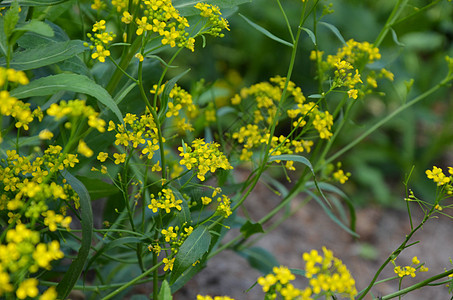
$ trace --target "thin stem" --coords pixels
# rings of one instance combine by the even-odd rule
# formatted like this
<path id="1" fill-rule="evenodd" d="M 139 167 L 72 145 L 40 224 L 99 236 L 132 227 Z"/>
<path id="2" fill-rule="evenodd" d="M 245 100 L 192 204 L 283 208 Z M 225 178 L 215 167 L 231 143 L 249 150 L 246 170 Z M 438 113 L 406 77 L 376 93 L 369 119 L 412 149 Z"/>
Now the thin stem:
<path id="1" fill-rule="evenodd" d="M 402 12 L 408 2 L 408 0 L 398 0 L 393 9 L 383 28 L 379 34 L 374 44 L 375 47 L 379 47 L 379 46 L 382 42 L 386 36 L 391 27 L 395 24 L 396 20 Z"/>
<path id="2" fill-rule="evenodd" d="M 333 161 L 343 154 L 351 149 L 359 143 L 364 139 L 386 123 L 394 117 L 403 111 L 415 104 L 426 98 L 448 83 L 450 81 L 453 79 L 453 75 L 449 75 L 443 80 L 438 84 L 427 91 L 416 97 L 411 101 L 401 106 L 397 109 L 392 112 L 386 117 L 382 119 L 358 137 L 352 142 L 347 145 L 326 160 L 324 164 L 327 164 Z"/>
<path id="3" fill-rule="evenodd" d="M 383 300 L 391 299 L 396 297 L 399 296 L 403 295 L 412 291 L 420 288 L 427 285 L 433 281 L 446 277 L 452 274 L 453 274 L 453 269 L 444 272 L 413 285 L 398 291 L 382 297 L 380 298 Z"/>

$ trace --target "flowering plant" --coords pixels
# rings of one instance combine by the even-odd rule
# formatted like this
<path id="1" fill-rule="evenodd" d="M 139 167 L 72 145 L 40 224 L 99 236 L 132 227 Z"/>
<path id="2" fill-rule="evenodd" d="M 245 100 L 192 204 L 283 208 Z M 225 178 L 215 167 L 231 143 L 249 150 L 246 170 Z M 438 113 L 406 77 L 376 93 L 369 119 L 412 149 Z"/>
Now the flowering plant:
<path id="1" fill-rule="evenodd" d="M 218 87 L 199 78 L 192 79 L 190 91 L 183 82 L 190 69 L 183 70 L 175 65 L 197 54 L 198 50 L 215 42 L 207 37 L 222 38 L 232 29 L 221 11 L 231 13 L 247 0 L 212 1 L 152 0 L 73 1 L 61 0 L 5 0 L 0 3 L 0 224 L 0 297 L 24 299 L 66 299 L 80 291 L 93 298 L 110 299 L 138 293 L 134 287 L 148 283 L 150 298 L 166 300 L 205 267 L 210 258 L 226 249 L 239 249 L 252 235 L 265 233 L 263 228 L 300 193 L 317 202 L 332 221 L 356 238 L 354 204 L 336 185 L 346 183 L 351 176 L 337 159 L 396 115 L 438 91 L 453 80 L 453 59 L 447 56 L 448 74 L 435 86 L 400 107 L 338 151 L 336 144 L 359 102 L 378 91 L 378 84 L 393 81 L 395 76 L 379 62 L 384 57 L 378 49 L 408 2 L 398 0 L 389 19 L 374 43 L 345 40 L 337 28 L 324 19 L 333 12 L 330 5 L 322 6 L 319 0 L 298 2 L 299 20 L 293 24 L 279 0 L 277 5 L 287 26 L 290 41 L 284 40 L 243 16 L 245 21 L 264 35 L 291 50 L 285 75 L 270 74 L 270 79 L 242 87 L 224 99 L 216 96 Z M 341 296 L 362 299 L 375 284 L 381 268 L 367 288 L 359 292 L 347 267 L 326 248 L 321 256 L 316 250 L 303 254 L 305 270 L 293 270 L 283 266 L 273 266 L 272 272 L 257 279 L 268 299 L 306 299 Z M 438 184 L 435 204 L 420 200 L 411 193 L 405 199 L 418 203 L 425 211 L 425 217 L 419 226 L 411 226 L 411 234 L 381 267 L 393 262 L 398 279 L 427 270 L 415 256 L 410 266 L 397 266 L 395 260 L 413 234 L 434 214 L 449 206 L 443 201 L 452 194 L 451 179 L 435 167 L 426 174 Z M 282 198 L 275 208 L 257 221 L 237 213 L 261 181 Z M 304 33 L 314 48 L 309 55 L 318 87 L 316 93 L 303 95 L 305 87 L 292 80 L 300 42 Z M 326 26 L 341 41 L 341 47 L 332 52 L 319 50 L 317 25 Z M 292 284 L 296 274 L 308 278 L 308 286 L 302 290 Z M 239 227 L 239 233 L 228 241 L 225 236 L 231 227 Z M 453 271 L 447 270 L 426 283 L 449 276 Z M 394 293 L 400 295 L 424 285 L 419 284 Z M 278 182 L 282 177 L 292 183 L 289 188 Z M 332 198 L 344 199 L 334 210 Z M 420 13 L 440 1 L 420 8 Z M 308 29 L 308 19 L 315 25 Z M 198 299 L 212 299 L 199 294 Z M 214 299 L 231 299 L 225 295 Z"/>

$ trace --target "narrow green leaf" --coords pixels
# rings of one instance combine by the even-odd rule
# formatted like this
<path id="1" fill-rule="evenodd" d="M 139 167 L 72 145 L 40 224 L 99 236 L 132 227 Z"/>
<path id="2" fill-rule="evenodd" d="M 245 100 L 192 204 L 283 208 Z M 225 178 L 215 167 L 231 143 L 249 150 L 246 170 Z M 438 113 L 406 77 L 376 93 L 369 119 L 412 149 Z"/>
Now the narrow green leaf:
<path id="1" fill-rule="evenodd" d="M 163 91 L 161 96 L 162 102 L 162 107 L 166 108 L 168 103 L 169 97 L 169 95 L 171 91 L 174 87 L 177 81 L 182 77 L 187 74 L 190 70 L 191 69 L 187 69 L 187 70 L 179 74 L 170 80 L 166 83 Z M 166 113 L 166 109 L 162 109 L 162 110 L 159 115 L 159 118 L 161 122 L 166 118 L 165 113 Z"/>
<path id="2" fill-rule="evenodd" d="M 4 18 L 4 32 L 7 40 L 12 35 L 13 31 L 17 24 L 19 20 L 19 6 L 16 0 L 12 2 L 10 7 L 6 12 Z M 1 36 L 3 33 L 0 33 Z"/>
<path id="3" fill-rule="evenodd" d="M 264 231 L 260 223 L 252 223 L 249 221 L 247 221 L 242 227 L 241 225 L 240 231 L 245 239 L 256 233 L 264 233 Z"/>
<path id="4" fill-rule="evenodd" d="M 19 6 L 45 6 L 56 5 L 65 2 L 66 2 L 71 0 L 17 0 Z M 1 3 L 7 5 L 14 3 L 14 0 L 5 0 Z"/>
<path id="5" fill-rule="evenodd" d="M 117 187 L 111 184 L 109 184 L 97 178 L 94 178 L 82 176 L 77 176 L 78 179 L 84 184 L 90 195 L 91 200 L 95 200 L 104 197 L 117 193 L 119 191 Z"/>
<path id="6" fill-rule="evenodd" d="M 163 59 L 156 55 L 151 55 L 152 54 L 144 56 L 148 58 L 152 58 L 156 59 L 166 67 L 169 68 L 176 68 L 179 66 L 173 66 L 166 63 Z"/>
<path id="7" fill-rule="evenodd" d="M 102 247 L 97 246 L 96 248 L 98 248 L 95 254 L 89 260 L 86 265 L 85 271 L 86 269 L 86 271 L 90 270 L 91 265 L 103 254 L 109 249 L 113 248 L 114 249 L 125 245 L 130 243 L 131 244 L 135 244 L 140 243 L 143 241 L 136 237 L 125 237 L 123 238 L 118 238 L 112 241 L 105 242 L 104 240 L 99 243 L 102 243 Z"/>
<path id="8" fill-rule="evenodd" d="M 118 93 L 114 98 L 114 102 L 117 104 L 121 103 L 121 102 L 134 87 L 138 85 L 137 84 L 135 81 L 128 86 L 124 86 Z"/>
<path id="9" fill-rule="evenodd" d="M 70 91 L 87 94 L 94 97 L 103 104 L 113 111 L 122 124 L 122 115 L 117 105 L 107 91 L 102 87 L 86 76 L 74 74 L 58 74 L 52 76 L 44 77 L 33 81 L 27 85 L 18 87 L 10 92 L 11 96 L 21 99 L 36 96 L 42 96 L 51 95 L 59 91 Z"/>
<path id="10" fill-rule="evenodd" d="M 80 199 L 80 210 L 82 230 L 82 237 L 81 246 L 76 257 L 72 262 L 62 279 L 58 284 L 56 288 L 58 293 L 59 299 L 65 299 L 73 288 L 80 276 L 84 267 L 86 261 L 88 257 L 92 241 L 93 219 L 90 196 L 84 185 L 76 178 L 64 169 L 61 173 L 68 183 L 78 195 Z"/>
<path id="11" fill-rule="evenodd" d="M 181 246 L 175 258 L 174 264 L 171 277 L 170 284 L 174 283 L 179 276 L 190 267 L 208 251 L 211 239 L 207 226 L 202 225 L 196 228 L 192 233 L 184 242 Z"/>
<path id="12" fill-rule="evenodd" d="M 272 253 L 263 248 L 259 247 L 250 247 L 252 248 L 247 248 L 238 252 L 238 254 L 245 258 L 249 263 L 252 267 L 264 274 L 267 274 L 272 272 L 273 267 L 278 266 L 279 263 Z"/>
<path id="13" fill-rule="evenodd" d="M 181 206 L 181 210 L 177 215 L 178 220 L 179 218 L 180 224 L 184 224 L 186 222 L 190 222 L 191 219 L 190 214 L 190 209 L 189 209 L 187 201 L 181 194 L 178 190 L 172 188 L 172 190 L 177 200 L 182 200 Z"/>
<path id="14" fill-rule="evenodd" d="M 310 170 L 313 176 L 313 183 L 319 193 L 324 201 L 330 206 L 328 207 L 321 201 L 319 197 L 310 191 L 310 193 L 321 206 L 332 220 L 339 225 L 349 233 L 354 236 L 359 237 L 356 233 L 346 226 L 334 215 L 329 207 L 331 206 L 329 202 L 325 196 L 322 190 L 317 183 L 313 167 L 308 159 L 302 156 L 298 155 L 279 155 L 277 156 L 272 156 L 269 158 L 269 162 L 278 160 L 287 161 L 293 161 L 301 163 L 307 166 Z M 353 229 L 355 225 L 355 211 L 350 213 L 352 218 L 351 220 L 351 225 Z M 351 207 L 350 210 L 351 212 Z"/>
<path id="15" fill-rule="evenodd" d="M 70 40 L 72 41 L 51 43 L 44 46 L 41 46 L 14 53 L 13 58 L 10 63 L 10 67 L 19 70 L 29 70 L 38 68 L 59 62 L 70 58 L 78 54 L 87 50 L 87 48 L 83 46 L 83 41 L 79 40 Z M 5 59 L 0 59 L 0 65 L 6 65 Z"/>
<path id="16" fill-rule="evenodd" d="M 406 46 L 403 43 L 399 42 L 398 37 L 394 29 L 393 28 L 389 29 L 391 30 L 393 41 L 394 41 L 396 45 L 403 47 Z"/>
<path id="17" fill-rule="evenodd" d="M 158 300 L 171 300 L 173 299 L 170 287 L 167 281 L 165 280 L 164 280 L 161 285 L 161 288 L 158 295 Z"/>
<path id="18" fill-rule="evenodd" d="M 312 41 L 315 46 L 317 45 L 316 40 L 315 34 L 309 29 L 304 27 L 300 28 L 305 31 L 308 35 Z"/>
<path id="19" fill-rule="evenodd" d="M 306 273 L 305 270 L 291 268 L 290 270 L 292 274 L 297 275 L 304 276 L 304 278 Z"/>
<path id="20" fill-rule="evenodd" d="M 175 282 L 171 284 L 171 292 L 174 293 L 184 286 L 185 286 L 188 281 L 205 267 L 202 263 L 197 263 L 196 265 L 191 267 L 178 277 Z"/>
<path id="21" fill-rule="evenodd" d="M 14 29 L 14 31 L 20 31 L 33 32 L 43 36 L 49 37 L 53 37 L 54 33 L 52 29 L 48 24 L 38 20 L 32 19 L 31 21 L 19 27 Z"/>
<path id="22" fill-rule="evenodd" d="M 318 24 L 322 25 L 326 27 L 332 31 L 343 44 L 347 44 L 346 43 L 343 37 L 340 32 L 334 25 L 324 22 L 319 22 Z"/>
<path id="23" fill-rule="evenodd" d="M 4 17 L 2 16 L 0 16 L 0 50 L 2 55 L 6 55 L 7 51 L 7 43 L 6 34 L 4 28 Z"/>
<path id="24" fill-rule="evenodd" d="M 307 166 L 311 171 L 314 176 L 314 170 L 312 165 L 308 159 L 302 156 L 298 155 L 291 155 L 283 154 L 285 155 L 281 155 L 271 156 L 269 158 L 269 162 L 278 161 L 280 160 L 285 161 L 292 161 L 301 163 Z"/>
<path id="25" fill-rule="evenodd" d="M 269 38 L 282 44 L 292 48 L 293 46 L 294 45 L 278 37 L 271 33 L 266 29 L 255 23 L 244 16 L 245 15 L 239 14 L 247 23 L 260 32 Z"/>
<path id="26" fill-rule="evenodd" d="M 321 207 L 332 221 L 334 222 L 347 232 L 355 237 L 359 237 L 359 235 L 353 231 L 339 220 L 333 213 L 325 204 L 320 198 L 320 197 L 311 191 L 307 189 L 307 193 L 315 199 L 315 200 Z"/>

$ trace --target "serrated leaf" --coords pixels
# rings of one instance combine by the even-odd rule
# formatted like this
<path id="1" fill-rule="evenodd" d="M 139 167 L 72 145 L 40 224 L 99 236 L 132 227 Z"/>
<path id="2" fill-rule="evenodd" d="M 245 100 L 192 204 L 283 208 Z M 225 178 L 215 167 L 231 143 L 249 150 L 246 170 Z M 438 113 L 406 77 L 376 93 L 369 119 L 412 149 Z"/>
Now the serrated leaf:
<path id="1" fill-rule="evenodd" d="M 319 22 L 318 24 L 322 25 L 326 27 L 333 32 L 336 37 L 344 44 L 346 44 L 345 40 L 338 29 L 333 25 L 325 22 Z"/>
<path id="2" fill-rule="evenodd" d="M 10 62 L 10 67 L 19 70 L 29 70 L 38 68 L 66 60 L 78 54 L 87 50 L 87 48 L 83 46 L 83 41 L 79 40 L 70 40 L 72 41 L 51 43 L 44 46 L 41 46 L 14 53 L 13 58 Z M 0 65 L 6 65 L 5 59 L 0 59 Z"/>
<path id="3" fill-rule="evenodd" d="M 161 287 L 158 296 L 158 300 L 171 300 L 173 299 L 170 287 L 167 281 L 165 280 L 164 280 L 161 285 Z"/>
<path id="4" fill-rule="evenodd" d="M 109 184 L 97 178 L 93 178 L 82 176 L 78 176 L 77 178 L 84 184 L 89 193 L 91 200 L 95 200 L 104 197 L 117 193 L 119 191 L 117 187 L 111 184 Z"/>
<path id="5" fill-rule="evenodd" d="M 71 74 L 58 74 L 37 79 L 27 85 L 18 87 L 10 92 L 11 96 L 21 99 L 36 96 L 44 96 L 53 94 L 60 91 L 69 91 L 87 94 L 94 97 L 103 104 L 113 111 L 122 124 L 122 115 L 117 105 L 107 91 L 102 87 L 89 78 L 83 75 Z"/>
<path id="6" fill-rule="evenodd" d="M 249 221 L 247 221 L 242 227 L 241 225 L 240 231 L 245 239 L 256 233 L 264 233 L 264 231 L 261 224 L 257 223 L 252 223 Z"/>
<path id="7" fill-rule="evenodd" d="M 247 23 L 260 32 L 269 38 L 282 44 L 292 48 L 293 46 L 294 45 L 276 36 L 270 32 L 266 29 L 255 23 L 244 16 L 245 15 L 239 14 Z"/>
<path id="8" fill-rule="evenodd" d="M 238 254 L 245 258 L 249 263 L 252 267 L 259 271 L 263 274 L 267 274 L 272 272 L 273 267 L 280 265 L 277 260 L 272 253 L 263 248 L 259 247 L 252 247 L 239 251 L 238 250 Z"/>
<path id="9" fill-rule="evenodd" d="M 20 31 L 33 32 L 43 36 L 49 37 L 53 37 L 54 33 L 51 27 L 47 24 L 41 21 L 40 21 L 33 19 L 29 22 L 23 25 L 14 29 L 14 31 Z"/>
<path id="10" fill-rule="evenodd" d="M 68 183 L 78 195 L 80 199 L 80 211 L 82 231 L 82 238 L 81 245 L 76 258 L 72 262 L 64 276 L 58 284 L 56 288 L 59 298 L 60 299 L 65 299 L 73 288 L 80 276 L 84 267 L 86 261 L 88 257 L 92 241 L 93 219 L 90 196 L 86 188 L 80 181 L 67 171 L 63 170 L 61 173 Z"/>
<path id="11" fill-rule="evenodd" d="M 312 41 L 315 46 L 317 45 L 316 40 L 315 34 L 309 29 L 304 27 L 300 28 L 305 31 L 308 35 Z"/>
<path id="12" fill-rule="evenodd" d="M 202 225 L 196 228 L 191 234 L 184 242 L 181 246 L 175 258 L 174 264 L 172 272 L 170 284 L 174 283 L 179 276 L 190 267 L 208 251 L 209 249 L 211 238 L 207 226 Z"/>

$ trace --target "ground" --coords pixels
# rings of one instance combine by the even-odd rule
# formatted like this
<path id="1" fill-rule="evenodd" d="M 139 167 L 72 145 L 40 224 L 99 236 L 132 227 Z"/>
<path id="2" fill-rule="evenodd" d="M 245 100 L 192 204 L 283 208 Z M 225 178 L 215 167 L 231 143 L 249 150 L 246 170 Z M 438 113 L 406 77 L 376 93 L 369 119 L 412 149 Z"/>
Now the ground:
<path id="1" fill-rule="evenodd" d="M 280 263 L 291 268 L 303 268 L 302 253 L 325 246 L 346 264 L 356 281 L 357 290 L 364 289 L 384 260 L 398 247 L 410 230 L 410 224 L 407 211 L 369 207 L 357 210 L 357 231 L 361 238 L 356 240 L 328 218 L 316 202 L 311 201 L 286 220 L 276 229 L 270 232 L 257 241 L 255 246 L 260 246 L 273 253 Z M 237 300 L 261 300 L 264 294 L 258 285 L 247 291 L 261 274 L 250 266 L 246 260 L 228 249 L 209 261 L 207 267 L 174 296 L 175 300 L 196 299 L 196 295 L 228 295 Z M 409 282 L 417 282 L 441 272 L 446 268 L 451 268 L 450 259 L 453 255 L 453 240 L 450 235 L 453 227 L 453 220 L 444 216 L 427 221 L 422 229 L 413 236 L 412 242 L 421 241 L 404 251 L 395 262 L 400 265 L 410 265 L 414 255 L 430 269 L 427 273 L 420 273 L 413 280 L 405 278 L 402 285 L 407 286 Z M 257 193 L 249 199 L 246 206 L 255 220 L 278 203 L 278 199 L 265 192 L 263 187 L 258 187 Z M 446 285 L 434 287 L 425 287 L 404 296 L 403 299 L 451 299 Z M 398 280 L 392 280 L 378 285 L 371 290 L 376 297 L 398 291 Z M 414 224 L 423 217 L 419 208 L 415 204 L 412 208 Z M 379 279 L 395 276 L 392 264 L 385 269 Z M 291 206 L 296 207 L 303 200 L 295 198 Z M 302 279 L 298 278 L 299 287 L 303 287 Z"/>

